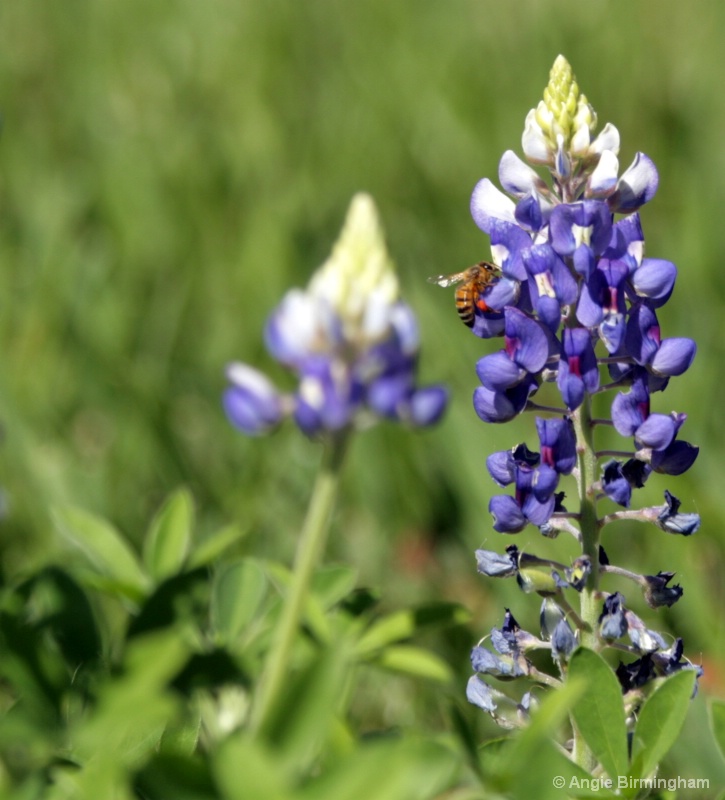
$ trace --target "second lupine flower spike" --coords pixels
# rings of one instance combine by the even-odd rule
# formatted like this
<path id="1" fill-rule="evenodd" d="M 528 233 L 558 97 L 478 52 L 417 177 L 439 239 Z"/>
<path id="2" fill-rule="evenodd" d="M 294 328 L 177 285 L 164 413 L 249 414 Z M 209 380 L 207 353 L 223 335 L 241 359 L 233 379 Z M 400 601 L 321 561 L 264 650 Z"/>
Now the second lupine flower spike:
<path id="1" fill-rule="evenodd" d="M 315 272 L 306 289 L 291 289 L 270 316 L 265 334 L 267 348 L 274 358 L 297 375 L 297 389 L 290 394 L 278 391 L 263 374 L 245 364 L 233 363 L 226 369 L 230 386 L 224 396 L 224 406 L 231 423 L 248 435 L 263 434 L 275 426 L 285 417 L 290 415 L 309 437 L 341 432 L 366 418 L 386 418 L 427 427 L 441 418 L 447 402 L 447 391 L 441 386 L 417 387 L 416 374 L 419 340 L 416 320 L 411 308 L 400 299 L 398 281 L 386 247 L 374 203 L 368 195 L 360 194 L 353 199 L 342 231 L 328 260 Z"/>

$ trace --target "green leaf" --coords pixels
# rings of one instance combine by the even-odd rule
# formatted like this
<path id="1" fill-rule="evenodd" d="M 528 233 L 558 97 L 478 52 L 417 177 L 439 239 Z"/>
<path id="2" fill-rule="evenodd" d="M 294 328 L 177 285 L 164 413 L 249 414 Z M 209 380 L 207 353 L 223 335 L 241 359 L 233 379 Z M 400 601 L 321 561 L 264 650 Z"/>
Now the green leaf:
<path id="1" fill-rule="evenodd" d="M 194 549 L 189 557 L 188 564 L 189 568 L 195 568 L 208 565 L 215 561 L 227 549 L 245 536 L 246 532 L 233 523 L 222 528 L 201 541 Z"/>
<path id="2" fill-rule="evenodd" d="M 383 649 L 375 663 L 381 667 L 406 674 L 424 678 L 442 683 L 447 683 L 453 680 L 452 670 L 444 660 L 432 652 L 417 647 L 406 645 L 394 645 Z"/>
<path id="3" fill-rule="evenodd" d="M 246 559 L 228 564 L 216 574 L 213 582 L 211 601 L 211 615 L 212 625 L 220 642 L 231 643 L 241 634 L 253 619 L 265 595 L 267 584 L 266 576 L 256 561 Z"/>
<path id="4" fill-rule="evenodd" d="M 293 795 L 287 791 L 286 775 L 274 753 L 262 746 L 261 742 L 247 739 L 238 733 L 233 735 L 211 753 L 212 771 L 216 783 L 225 800 L 286 800 Z"/>
<path id="5" fill-rule="evenodd" d="M 322 744 L 333 734 L 335 717 L 340 711 L 341 700 L 345 697 L 345 687 L 351 678 L 350 669 L 349 648 L 345 640 L 340 640 L 309 661 L 303 669 L 291 673 L 267 726 L 270 740 L 274 742 L 277 751 L 283 755 L 285 768 L 295 771 L 303 770 L 318 756 Z"/>
<path id="6" fill-rule="evenodd" d="M 545 695 L 542 703 L 532 714 L 528 725 L 508 739 L 495 742 L 494 747 L 488 746 L 480 753 L 480 770 L 485 772 L 484 785 L 488 788 L 496 788 L 512 800 L 530 800 L 533 796 L 539 800 L 561 800 L 566 797 L 612 798 L 614 794 L 597 784 L 594 790 L 586 788 L 587 784 L 591 785 L 592 776 L 565 756 L 554 744 L 562 727 L 571 712 L 586 690 L 586 684 L 580 680 L 569 678 L 561 688 Z"/>
<path id="7" fill-rule="evenodd" d="M 611 779 L 616 782 L 619 776 L 626 775 L 628 770 L 627 736 L 621 687 L 613 671 L 600 655 L 581 646 L 570 657 L 568 678 L 587 682 L 586 690 L 572 708 L 572 715 L 581 734 Z"/>
<path id="8" fill-rule="evenodd" d="M 713 700 L 710 706 L 711 725 L 714 737 L 722 755 L 725 759 L 725 701 L 719 700 Z"/>
<path id="9" fill-rule="evenodd" d="M 676 740 L 684 723 L 694 688 L 695 672 L 689 669 L 679 671 L 665 680 L 649 697 L 641 708 L 634 734 L 632 753 L 633 768 L 631 773 L 636 777 L 646 777 L 650 775 Z"/>
<path id="10" fill-rule="evenodd" d="M 377 800 L 419 800 L 441 796 L 444 791 L 451 786 L 460 762 L 458 754 L 438 743 L 422 740 L 401 740 L 392 739 L 362 745 L 347 757 L 337 762 L 319 778 L 307 784 L 296 796 L 303 800 L 340 800 L 344 798 L 373 798 Z"/>
<path id="11" fill-rule="evenodd" d="M 184 565 L 190 546 L 194 514 L 193 498 L 187 489 L 182 488 L 170 495 L 151 523 L 144 542 L 143 555 L 144 564 L 150 575 L 158 582 L 179 572 Z"/>
<path id="12" fill-rule="evenodd" d="M 335 605 L 348 595 L 354 587 L 357 580 L 357 571 L 350 567 L 341 565 L 331 565 L 319 569 L 314 576 L 312 587 L 314 592 L 323 608 L 328 609 Z"/>
<path id="13" fill-rule="evenodd" d="M 77 507 L 67 506 L 53 510 L 54 521 L 60 533 L 82 551 L 95 570 L 101 575 L 112 579 L 123 594 L 137 602 L 142 599 L 148 588 L 148 580 L 141 567 L 138 558 L 119 532 L 107 521 Z"/>
<path id="14" fill-rule="evenodd" d="M 441 602 L 404 610 L 390 614 L 372 624 L 358 642 L 357 651 L 359 655 L 367 655 L 393 642 L 409 638 L 421 629 L 436 626 L 450 626 L 464 624 L 470 619 L 470 613 L 463 607 L 454 603 L 445 603 Z"/>

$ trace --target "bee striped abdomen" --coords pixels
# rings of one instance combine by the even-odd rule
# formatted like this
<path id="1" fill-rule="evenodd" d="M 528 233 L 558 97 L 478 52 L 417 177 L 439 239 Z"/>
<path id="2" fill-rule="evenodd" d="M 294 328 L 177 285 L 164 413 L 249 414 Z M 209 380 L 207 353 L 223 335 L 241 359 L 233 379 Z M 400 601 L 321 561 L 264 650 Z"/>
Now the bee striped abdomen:
<path id="1" fill-rule="evenodd" d="M 474 295 L 478 293 L 468 284 L 465 284 L 457 288 L 455 295 L 456 307 L 459 316 L 462 322 L 469 327 L 473 326 L 475 318 Z"/>

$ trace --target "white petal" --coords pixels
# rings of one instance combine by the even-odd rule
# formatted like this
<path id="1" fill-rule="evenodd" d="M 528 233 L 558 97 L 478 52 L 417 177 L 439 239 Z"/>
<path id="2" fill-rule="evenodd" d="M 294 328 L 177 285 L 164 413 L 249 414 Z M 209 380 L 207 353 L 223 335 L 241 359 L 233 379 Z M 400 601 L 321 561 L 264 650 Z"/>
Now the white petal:
<path id="1" fill-rule="evenodd" d="M 610 150 L 605 150 L 602 154 L 596 168 L 588 179 L 586 197 L 603 198 L 611 194 L 616 188 L 619 163 L 615 154 Z"/>
<path id="2" fill-rule="evenodd" d="M 542 178 L 510 149 L 503 154 L 499 164 L 499 180 L 504 189 L 509 193 L 520 198 L 532 191 L 537 190 L 541 192 L 546 190 L 546 185 Z"/>
<path id="3" fill-rule="evenodd" d="M 508 222 L 515 223 L 515 203 L 496 187 L 492 183 L 489 179 L 485 178 L 478 182 L 473 191 L 470 203 L 470 209 L 474 220 L 478 227 L 486 233 L 490 233 L 489 223 L 491 219 L 500 219 Z"/>
<path id="4" fill-rule="evenodd" d="M 524 134 L 522 136 L 522 148 L 526 157 L 530 162 L 538 164 L 552 164 L 552 155 L 547 142 L 545 135 L 536 118 L 536 109 L 531 109 L 526 117 Z"/>
<path id="5" fill-rule="evenodd" d="M 607 123 L 600 133 L 590 145 L 590 153 L 595 154 L 601 154 L 605 151 L 612 151 L 615 155 L 618 154 L 620 145 L 620 136 L 617 128 L 610 123 Z"/>

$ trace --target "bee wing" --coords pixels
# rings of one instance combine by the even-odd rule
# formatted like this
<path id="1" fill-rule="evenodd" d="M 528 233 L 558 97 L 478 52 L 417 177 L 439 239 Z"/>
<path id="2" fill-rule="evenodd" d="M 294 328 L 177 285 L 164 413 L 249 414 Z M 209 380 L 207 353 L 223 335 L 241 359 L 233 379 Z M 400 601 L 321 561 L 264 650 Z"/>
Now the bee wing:
<path id="1" fill-rule="evenodd" d="M 456 274 L 432 276 L 427 279 L 429 283 L 433 283 L 442 287 L 447 287 L 459 282 L 464 279 L 464 273 L 454 273 Z"/>

